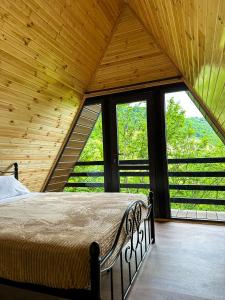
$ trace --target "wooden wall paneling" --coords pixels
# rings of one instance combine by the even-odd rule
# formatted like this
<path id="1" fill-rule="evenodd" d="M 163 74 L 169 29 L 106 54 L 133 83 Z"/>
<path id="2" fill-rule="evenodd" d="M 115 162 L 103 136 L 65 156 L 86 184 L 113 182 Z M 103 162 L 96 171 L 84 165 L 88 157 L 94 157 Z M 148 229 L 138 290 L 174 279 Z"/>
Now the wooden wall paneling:
<path id="1" fill-rule="evenodd" d="M 106 46 L 123 2 L 122 0 L 95 0 L 80 1 L 78 5 L 72 2 L 61 0 L 29 0 L 1 0 L 0 5 L 0 112 L 1 116 L 0 131 L 0 168 L 8 165 L 15 161 L 19 162 L 20 180 L 32 190 L 37 192 L 41 189 L 56 158 L 75 117 L 87 86 L 93 73 L 97 66 Z M 61 163 L 61 167 L 71 167 L 68 158 Z M 79 134 L 83 139 L 89 128 L 83 128 Z M 69 146 L 74 148 L 75 142 Z M 79 135 L 75 132 L 74 137 Z M 68 149 L 69 153 L 73 149 Z"/>
<path id="2" fill-rule="evenodd" d="M 127 86 L 138 83 L 179 76 L 180 74 L 169 59 L 159 48 L 150 35 L 130 9 L 128 6 L 125 6 L 120 16 L 112 37 L 93 79 L 88 88 L 88 92 L 118 87 Z"/>
<path id="3" fill-rule="evenodd" d="M 12 112 L 16 110 L 20 113 L 25 110 L 27 110 L 34 113 L 35 111 L 37 117 L 42 118 L 46 120 L 47 117 L 53 123 L 56 119 L 58 123 L 61 120 L 60 117 L 63 114 L 65 118 L 63 122 L 68 123 L 69 121 L 66 117 L 70 118 L 73 114 L 72 108 L 76 103 L 76 99 L 71 99 L 67 106 L 67 101 L 60 99 L 60 101 L 54 99 L 50 99 L 50 98 L 46 101 L 42 99 L 38 98 L 34 98 L 30 96 L 23 94 L 22 98 L 18 99 L 18 96 L 20 96 L 20 93 L 15 91 L 10 88 L 2 87 L 0 84 L 0 90 L 1 110 L 8 111 Z M 61 105 L 63 102 L 63 110 Z M 7 92 L 10 91 L 10 94 Z M 50 110 L 47 109 L 50 108 Z"/>
<path id="4" fill-rule="evenodd" d="M 224 88 L 225 78 L 224 54 L 225 38 L 225 31 L 224 27 L 225 21 L 225 2 L 222 0 L 210 1 L 212 0 L 183 0 L 179 1 L 165 0 L 150 0 L 146 1 L 130 0 L 128 2 L 131 8 L 160 46 L 168 55 L 180 71 L 193 92 L 199 96 L 207 109 L 211 112 L 218 129 L 225 136 L 225 92 Z"/>
<path id="5" fill-rule="evenodd" d="M 48 48 L 48 52 L 44 54 L 44 58 L 43 57 L 39 49 L 35 51 L 31 51 L 30 48 L 36 46 L 35 43 L 29 42 L 28 44 L 18 45 L 18 43 L 10 41 L 9 37 L 3 32 L 4 35 L 3 38 L 5 42 L 9 38 L 9 46 L 5 43 L 1 43 L 1 47 L 6 53 L 9 52 L 15 56 L 18 55 L 19 50 L 19 57 L 20 61 L 22 60 L 24 64 L 29 65 L 32 73 L 32 75 L 46 79 L 46 76 L 51 77 L 53 82 L 56 80 L 71 88 L 77 87 L 76 88 L 77 91 L 82 94 L 84 90 L 83 86 L 85 82 L 90 77 L 81 77 L 80 74 L 75 73 L 76 77 L 71 75 L 65 70 L 66 66 L 70 62 L 64 61 L 62 62 L 59 67 L 54 65 L 46 60 L 45 57 L 51 55 L 52 57 L 51 49 L 51 45 L 47 39 L 45 40 L 41 37 L 39 44 L 44 44 Z M 21 39 L 24 39 L 24 35 L 28 34 L 32 37 L 29 39 L 36 37 L 35 32 L 31 35 L 27 28 L 23 25 L 22 29 L 24 29 L 21 33 Z M 57 56 L 56 60 L 61 61 L 61 57 L 66 57 L 60 52 Z M 22 69 L 23 64 L 20 62 L 20 69 Z M 76 69 L 80 70 L 79 65 Z M 20 28 L 19 26 L 17 33 L 19 32 Z M 25 47 L 26 50 L 24 50 L 24 45 L 28 47 Z M 20 51 L 22 46 L 23 50 L 24 51 Z M 45 59 L 44 66 L 43 63 L 44 59 Z M 11 46 L 14 45 L 14 47 Z"/>
<path id="6" fill-rule="evenodd" d="M 213 70 L 212 76 L 216 77 L 216 84 L 210 89 L 213 91 L 209 97 L 209 101 L 211 100 L 208 105 L 214 109 L 212 112 L 216 115 L 218 115 L 218 120 L 222 125 L 224 129 L 225 127 L 225 72 L 225 18 L 225 5 L 224 1 L 221 1 L 218 9 L 219 11 L 217 21 L 215 45 L 219 45 L 219 49 L 217 49 L 216 54 L 216 61 L 212 63 L 219 66 L 217 75 L 214 69 Z M 215 104 L 211 102 L 215 100 Z"/>

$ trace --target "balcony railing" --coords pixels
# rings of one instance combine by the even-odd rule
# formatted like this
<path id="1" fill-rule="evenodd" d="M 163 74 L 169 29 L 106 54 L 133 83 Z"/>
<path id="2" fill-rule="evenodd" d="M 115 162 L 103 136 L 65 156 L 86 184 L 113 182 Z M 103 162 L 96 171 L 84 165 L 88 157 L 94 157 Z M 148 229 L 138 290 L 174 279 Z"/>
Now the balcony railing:
<path id="1" fill-rule="evenodd" d="M 216 158 L 184 158 L 168 159 L 169 170 L 173 166 L 173 171 L 168 171 L 169 182 L 175 178 L 216 178 L 221 178 L 222 183 L 224 183 L 225 173 L 223 163 L 225 163 L 225 157 L 218 157 Z M 133 189 L 145 189 L 149 190 L 150 186 L 149 182 L 143 183 L 124 183 L 122 178 L 129 177 L 149 177 L 149 165 L 148 160 L 120 160 L 119 163 L 120 187 L 122 189 L 126 188 Z M 104 182 L 71 182 L 70 178 L 87 178 L 104 177 L 104 172 L 95 170 L 91 171 L 74 172 L 70 174 L 69 181 L 65 187 L 84 188 L 104 188 Z M 225 184 L 219 184 L 218 185 L 218 179 L 216 183 L 204 184 L 199 183 L 195 184 L 178 184 L 170 183 L 169 188 L 172 194 L 176 191 L 204 191 L 221 193 L 219 192 L 225 192 Z M 195 204 L 218 205 L 225 205 L 225 197 L 219 198 L 216 197 L 212 198 L 208 197 L 206 198 L 190 197 L 172 196 L 170 199 L 171 203 L 184 204 Z M 217 170 L 213 171 L 209 170 L 205 171 L 187 171 L 179 170 L 179 166 L 186 164 L 186 165 L 194 164 L 216 164 L 221 166 L 222 170 Z M 88 162 L 78 162 L 75 167 L 89 167 L 91 166 L 104 168 L 104 161 L 90 161 Z"/>

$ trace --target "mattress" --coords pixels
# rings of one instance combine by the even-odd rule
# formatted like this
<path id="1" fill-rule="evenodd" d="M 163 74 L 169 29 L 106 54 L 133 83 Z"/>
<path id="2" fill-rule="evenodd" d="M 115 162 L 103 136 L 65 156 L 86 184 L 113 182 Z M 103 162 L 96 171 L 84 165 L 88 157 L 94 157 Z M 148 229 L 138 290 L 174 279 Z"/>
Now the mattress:
<path id="1" fill-rule="evenodd" d="M 28 196 L 22 196 L 15 201 L 10 201 L 0 204 L 0 277 L 16 281 L 43 285 L 54 288 L 59 288 L 70 289 L 74 288 L 79 289 L 89 288 L 90 284 L 89 246 L 94 241 L 100 243 L 101 255 L 105 255 L 110 248 L 124 212 L 130 203 L 137 200 L 142 200 L 146 202 L 146 196 L 133 194 L 119 193 L 39 193 Z"/>

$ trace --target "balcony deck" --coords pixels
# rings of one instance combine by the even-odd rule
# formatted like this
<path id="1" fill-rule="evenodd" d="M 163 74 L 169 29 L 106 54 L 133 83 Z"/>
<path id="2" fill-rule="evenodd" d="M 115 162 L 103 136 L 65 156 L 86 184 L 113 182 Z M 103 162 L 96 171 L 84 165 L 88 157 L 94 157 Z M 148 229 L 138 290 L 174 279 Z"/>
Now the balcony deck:
<path id="1" fill-rule="evenodd" d="M 225 212 L 219 211 L 212 211 L 194 210 L 185 210 L 175 209 L 171 209 L 171 215 L 173 218 L 188 219 L 206 220 L 211 221 L 220 221 L 225 222 Z"/>

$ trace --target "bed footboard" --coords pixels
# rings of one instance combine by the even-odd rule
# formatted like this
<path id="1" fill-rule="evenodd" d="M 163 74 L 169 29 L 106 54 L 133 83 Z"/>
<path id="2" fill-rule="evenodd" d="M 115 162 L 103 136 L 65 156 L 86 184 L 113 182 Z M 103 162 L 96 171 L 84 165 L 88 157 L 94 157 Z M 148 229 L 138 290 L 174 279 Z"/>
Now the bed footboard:
<path id="1" fill-rule="evenodd" d="M 68 299 L 76 299 L 95 300 L 106 299 L 102 291 L 108 289 L 101 289 L 101 281 L 104 276 L 108 277 L 110 282 L 109 294 L 106 298 L 112 300 L 116 299 L 125 300 L 137 275 L 143 261 L 151 246 L 155 241 L 154 219 L 153 212 L 153 193 L 150 192 L 147 204 L 141 200 L 138 200 L 133 203 L 126 209 L 111 248 L 106 255 L 100 257 L 100 248 L 98 243 L 93 242 L 90 247 L 91 288 L 79 290 L 73 289 L 60 289 L 48 287 L 36 284 L 18 282 L 0 278 L 0 284 L 10 287 L 12 287 L 12 295 L 14 295 L 14 287 L 19 288 L 29 295 L 29 291 L 42 293 L 44 294 L 56 296 Z M 115 278 L 120 279 L 119 285 L 115 282 Z"/>
<path id="2" fill-rule="evenodd" d="M 122 219 L 114 241 L 111 248 L 105 256 L 100 257 L 100 246 L 95 242 L 91 244 L 90 248 L 91 282 L 91 291 L 93 300 L 98 300 L 102 299 L 101 288 L 101 279 L 104 273 L 106 273 L 110 282 L 109 287 L 110 285 L 109 296 L 106 297 L 111 300 L 120 299 L 124 300 L 127 296 L 142 264 L 146 255 L 150 249 L 151 245 L 155 243 L 155 234 L 153 208 L 153 193 L 150 191 L 147 204 L 140 200 L 137 200 L 128 207 L 125 212 Z M 117 278 L 116 288 L 115 290 L 114 278 Z M 120 278 L 120 282 L 118 285 L 118 276 Z M 119 288 L 119 294 L 118 291 L 118 286 Z"/>

